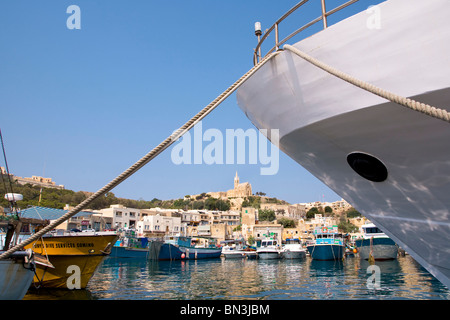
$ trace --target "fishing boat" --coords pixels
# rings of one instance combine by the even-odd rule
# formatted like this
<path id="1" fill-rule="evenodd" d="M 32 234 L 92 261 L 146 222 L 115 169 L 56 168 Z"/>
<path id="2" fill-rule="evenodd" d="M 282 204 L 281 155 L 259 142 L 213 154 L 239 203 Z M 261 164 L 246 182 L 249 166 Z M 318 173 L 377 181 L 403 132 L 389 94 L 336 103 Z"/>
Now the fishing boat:
<path id="1" fill-rule="evenodd" d="M 238 88 L 237 95 L 238 105 L 251 121 L 269 140 L 373 222 L 428 271 L 445 285 L 450 288 L 450 254 L 448 247 L 450 232 L 448 213 L 450 206 L 450 148 L 450 125 L 446 119 L 450 108 L 450 72 L 448 56 L 450 45 L 450 30 L 447 25 L 450 12 L 449 0 L 427 0 L 348 1 L 337 7 L 325 1 L 301 1 L 278 20 L 263 34 L 258 24 L 255 31 L 260 40 L 253 54 L 256 63 L 265 57 L 267 61 Z M 311 12 L 311 21 L 292 28 L 293 12 Z M 306 33 L 318 24 L 323 23 L 322 31 Z M 328 26 L 330 16 L 338 17 L 333 24 Z M 313 7 L 305 8 L 317 3 L 317 12 Z M 290 35 L 282 40 L 281 33 Z M 272 48 L 265 54 L 261 49 Z"/>
<path id="2" fill-rule="evenodd" d="M 325 226 L 321 227 L 315 227 L 314 232 L 315 239 L 311 242 L 307 244 L 307 249 L 312 259 L 317 260 L 339 260 L 343 258 L 345 250 L 345 246 L 342 234 L 338 232 L 337 226 Z"/>
<path id="3" fill-rule="evenodd" d="M 257 248 L 256 252 L 258 256 L 258 259 L 265 260 L 269 260 L 282 258 L 281 257 L 279 245 L 276 239 L 269 237 L 268 237 L 261 240 L 261 244 Z"/>
<path id="4" fill-rule="evenodd" d="M 147 259 L 149 254 L 149 242 L 148 238 L 144 237 L 137 237 L 134 230 L 126 230 L 123 236 L 120 236 L 111 249 L 110 258 L 142 258 Z"/>
<path id="5" fill-rule="evenodd" d="M 53 232 L 47 233 L 39 239 L 25 246 L 25 249 L 32 249 L 36 256 L 36 273 L 33 279 L 35 287 L 55 288 L 66 289 L 85 289 L 88 283 L 97 268 L 104 258 L 110 254 L 111 248 L 118 238 L 117 232 L 73 232 L 61 230 L 56 230 Z"/>
<path id="6" fill-rule="evenodd" d="M 355 240 L 355 244 L 359 253 L 360 258 L 366 260 L 372 258 L 375 260 L 389 260 L 396 259 L 398 255 L 398 248 L 397 244 L 384 233 L 375 225 L 373 223 L 362 225 L 363 233 L 363 238 Z"/>
<path id="7" fill-rule="evenodd" d="M 306 250 L 302 245 L 300 239 L 286 239 L 286 243 L 282 245 L 281 252 L 281 257 L 284 259 L 302 259 L 306 257 Z"/>
<path id="8" fill-rule="evenodd" d="M 245 239 L 240 239 L 238 240 L 230 240 L 220 242 L 225 245 L 222 248 L 222 254 L 225 259 L 240 259 L 245 258 L 252 259 L 256 259 L 257 257 L 256 249 L 251 248 L 245 245 Z"/>
<path id="9" fill-rule="evenodd" d="M 222 256 L 226 259 L 240 259 L 245 258 L 244 245 L 244 240 L 229 240 L 227 241 L 223 241 L 220 243 L 224 246 L 222 246 Z"/>
<path id="10" fill-rule="evenodd" d="M 215 245 L 216 239 L 195 237 L 177 236 L 166 236 L 163 242 L 157 241 L 150 241 L 150 259 L 161 260 L 190 260 L 205 259 L 220 258 L 223 249 Z"/>

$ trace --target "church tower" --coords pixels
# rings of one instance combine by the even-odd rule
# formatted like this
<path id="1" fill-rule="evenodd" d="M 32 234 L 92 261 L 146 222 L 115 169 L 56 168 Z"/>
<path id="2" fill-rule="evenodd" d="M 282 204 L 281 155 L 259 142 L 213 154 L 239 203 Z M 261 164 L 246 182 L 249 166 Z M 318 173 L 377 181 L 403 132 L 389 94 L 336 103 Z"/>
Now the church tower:
<path id="1" fill-rule="evenodd" d="M 239 185 L 239 178 L 236 170 L 236 175 L 234 179 L 234 188 L 236 191 Z"/>

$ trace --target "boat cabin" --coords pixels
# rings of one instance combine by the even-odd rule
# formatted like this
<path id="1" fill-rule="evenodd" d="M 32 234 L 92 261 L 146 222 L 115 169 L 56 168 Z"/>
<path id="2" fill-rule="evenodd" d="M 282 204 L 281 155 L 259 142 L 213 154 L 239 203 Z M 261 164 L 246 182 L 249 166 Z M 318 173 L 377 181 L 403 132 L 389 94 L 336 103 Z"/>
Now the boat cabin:
<path id="1" fill-rule="evenodd" d="M 271 239 L 263 239 L 261 242 L 260 246 L 263 247 L 273 246 L 277 246 L 278 244 L 277 240 Z"/>
<path id="2" fill-rule="evenodd" d="M 378 227 L 373 224 L 362 225 L 363 232 L 366 234 L 383 234 L 383 231 L 378 228 Z"/>
<path id="3" fill-rule="evenodd" d="M 318 244 L 338 244 L 342 245 L 344 241 L 343 242 L 343 238 L 342 234 L 319 234 L 316 236 L 315 243 Z"/>
<path id="4" fill-rule="evenodd" d="M 300 239 L 296 238 L 287 238 L 286 240 L 285 238 L 284 244 L 297 244 L 302 245 L 302 241 Z"/>
<path id="5" fill-rule="evenodd" d="M 197 248 L 215 248 L 216 246 L 216 239 L 211 238 L 207 238 L 195 237 L 196 238 L 181 236 L 167 236 L 164 238 L 164 242 L 167 243 L 177 246 Z"/>
<path id="6" fill-rule="evenodd" d="M 245 247 L 245 240 L 243 239 L 236 239 L 234 240 L 226 240 L 219 242 L 221 243 L 219 244 L 225 248 L 229 248 L 234 249 L 234 248 L 239 249 Z"/>
<path id="7" fill-rule="evenodd" d="M 344 241 L 342 233 L 339 233 L 338 230 L 337 226 L 321 226 L 323 227 L 319 227 L 315 228 L 314 232 L 315 240 L 314 239 L 315 244 L 336 244 L 343 245 Z"/>

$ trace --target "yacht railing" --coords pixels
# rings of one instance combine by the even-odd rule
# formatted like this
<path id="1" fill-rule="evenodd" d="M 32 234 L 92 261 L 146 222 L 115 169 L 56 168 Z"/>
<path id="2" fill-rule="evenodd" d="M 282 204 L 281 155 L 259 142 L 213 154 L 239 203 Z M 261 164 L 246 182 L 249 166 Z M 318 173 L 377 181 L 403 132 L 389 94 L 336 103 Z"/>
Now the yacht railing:
<path id="1" fill-rule="evenodd" d="M 320 16 L 301 27 L 280 41 L 279 38 L 279 27 L 280 23 L 310 0 L 302 0 L 293 7 L 280 18 L 266 31 L 261 38 L 262 32 L 260 28 L 260 24 L 257 22 L 255 25 L 255 33 L 258 37 L 258 44 L 254 51 L 254 56 L 253 61 L 255 65 L 264 57 L 261 54 L 261 46 L 271 32 L 275 31 L 275 46 L 270 49 L 264 56 L 273 52 L 279 49 L 279 47 L 298 34 L 306 29 L 319 22 L 323 20 L 323 28 L 326 29 L 328 25 L 327 22 L 327 18 L 331 15 L 345 8 L 354 3 L 360 0 L 351 0 L 331 10 L 327 11 L 326 8 L 325 0 L 320 0 L 321 4 L 322 12 Z"/>

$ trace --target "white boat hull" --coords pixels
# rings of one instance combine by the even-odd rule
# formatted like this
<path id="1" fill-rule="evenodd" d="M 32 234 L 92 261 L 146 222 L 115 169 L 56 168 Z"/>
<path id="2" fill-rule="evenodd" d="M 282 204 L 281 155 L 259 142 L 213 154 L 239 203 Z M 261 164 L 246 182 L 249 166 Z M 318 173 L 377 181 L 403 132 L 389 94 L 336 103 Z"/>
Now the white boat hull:
<path id="1" fill-rule="evenodd" d="M 33 280 L 34 274 L 34 262 L 32 261 L 25 263 L 22 257 L 17 259 L 8 259 L 0 260 L 0 300 L 21 300 L 27 292 Z"/>
<path id="2" fill-rule="evenodd" d="M 366 246 L 358 248 L 358 252 L 361 259 L 368 260 L 371 254 L 373 256 L 375 260 L 387 260 L 396 259 L 398 255 L 398 247 L 394 245 L 376 245 L 371 248 L 368 246 Z"/>
<path id="3" fill-rule="evenodd" d="M 283 259 L 302 259 L 306 258 L 306 250 L 298 251 L 290 250 L 286 250 L 282 252 L 281 255 Z"/>
<path id="4" fill-rule="evenodd" d="M 222 252 L 222 253 L 226 260 L 227 259 L 240 259 L 245 258 L 245 252 L 243 251 L 237 250 L 233 250 L 235 251 L 227 252 Z"/>
<path id="5" fill-rule="evenodd" d="M 258 259 L 265 260 L 279 259 L 280 258 L 280 254 L 278 252 L 270 251 L 259 251 L 257 252 L 258 256 Z"/>
<path id="6" fill-rule="evenodd" d="M 317 68 L 290 52 L 284 51 L 271 60 L 240 87 L 237 96 L 239 106 L 259 129 L 280 129 L 279 148 L 359 210 L 445 285 L 450 288 L 450 224 L 449 220 L 450 194 L 450 124 L 387 101 L 341 80 Z M 389 0 L 379 5 L 381 14 L 381 28 L 374 30 L 367 28 L 367 14 L 362 12 L 294 45 L 301 50 L 330 65 L 384 89 L 450 111 L 450 61 L 447 56 L 450 49 L 450 29 L 448 25 L 450 6 L 447 0 Z M 348 154 L 360 152 L 374 156 L 384 164 L 388 173 L 387 179 L 381 182 L 367 180 L 353 170 L 347 161 Z"/>

